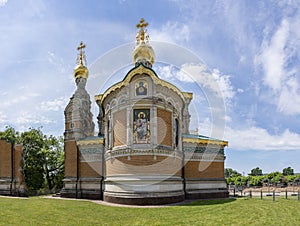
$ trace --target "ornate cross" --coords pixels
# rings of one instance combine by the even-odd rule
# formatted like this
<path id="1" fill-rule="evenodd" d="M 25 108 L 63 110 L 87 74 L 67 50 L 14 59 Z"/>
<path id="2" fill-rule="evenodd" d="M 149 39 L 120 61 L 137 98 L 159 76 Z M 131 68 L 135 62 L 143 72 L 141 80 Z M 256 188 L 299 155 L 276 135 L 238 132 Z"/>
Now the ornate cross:
<path id="1" fill-rule="evenodd" d="M 85 55 L 83 49 L 87 46 L 81 41 L 79 46 L 77 48 L 78 52 L 79 50 L 78 60 L 78 64 L 83 65 L 83 60 L 87 60 L 85 59 Z"/>
<path id="2" fill-rule="evenodd" d="M 146 35 L 146 39 L 147 43 L 149 40 L 149 36 L 145 29 L 148 25 L 148 23 L 142 18 L 141 18 L 139 23 L 136 26 L 139 30 L 136 36 L 136 44 L 140 44 L 140 42 L 145 43 L 145 37 Z"/>
<path id="3" fill-rule="evenodd" d="M 148 23 L 146 22 L 145 21 L 142 17 L 140 20 L 140 22 L 135 26 L 139 29 L 142 29 L 148 26 Z"/>

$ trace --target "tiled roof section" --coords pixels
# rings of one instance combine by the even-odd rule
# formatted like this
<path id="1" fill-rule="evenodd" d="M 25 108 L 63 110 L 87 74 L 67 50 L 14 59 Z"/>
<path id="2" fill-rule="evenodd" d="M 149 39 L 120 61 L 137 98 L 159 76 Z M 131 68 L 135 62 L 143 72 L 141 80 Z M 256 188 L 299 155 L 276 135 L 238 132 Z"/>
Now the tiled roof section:
<path id="1" fill-rule="evenodd" d="M 183 141 L 184 142 L 199 143 L 214 144 L 226 146 L 228 146 L 228 141 L 226 141 L 202 135 L 194 134 L 184 134 L 182 135 Z"/>
<path id="2" fill-rule="evenodd" d="M 83 139 L 78 141 L 77 144 L 80 145 L 88 145 L 99 144 L 103 144 L 104 140 L 104 137 L 102 136 L 91 136 L 87 137 Z"/>

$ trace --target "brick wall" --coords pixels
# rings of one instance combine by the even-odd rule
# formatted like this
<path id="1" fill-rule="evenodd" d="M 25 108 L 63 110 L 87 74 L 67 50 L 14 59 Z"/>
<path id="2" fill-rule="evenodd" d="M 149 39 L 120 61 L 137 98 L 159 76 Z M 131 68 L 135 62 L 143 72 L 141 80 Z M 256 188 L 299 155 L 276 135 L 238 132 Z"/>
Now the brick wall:
<path id="1" fill-rule="evenodd" d="M 204 162 L 194 161 L 190 161 L 185 164 L 185 177 L 188 178 L 224 178 L 224 162 Z"/>
<path id="2" fill-rule="evenodd" d="M 64 145 L 65 153 L 65 177 L 76 177 L 77 175 L 77 146 L 75 141 L 74 140 L 72 141 L 65 141 Z"/>
<path id="3" fill-rule="evenodd" d="M 136 174 L 134 175 L 141 174 L 158 174 L 156 175 L 164 174 L 181 175 L 181 160 L 173 157 L 157 156 L 156 159 L 151 155 L 147 156 L 130 156 L 129 160 L 128 157 L 120 157 L 112 159 L 106 161 L 106 172 L 107 176 L 115 175 L 120 174 Z"/>
<path id="4" fill-rule="evenodd" d="M 100 177 L 102 174 L 102 164 L 99 160 L 99 162 L 81 162 L 79 167 L 80 169 L 80 174 L 79 172 L 80 177 Z"/>
<path id="5" fill-rule="evenodd" d="M 18 194 L 16 193 L 19 188 L 21 184 L 25 187 L 24 176 L 23 178 L 22 169 L 22 146 L 20 145 L 15 145 L 12 151 L 11 147 L 12 149 L 12 144 L 4 140 L 0 140 L 0 179 L 6 179 L 8 184 L 7 183 L 8 187 L 10 185 L 10 181 L 13 173 L 14 180 L 16 180 L 16 182 L 13 187 L 9 187 L 13 190 L 7 189 L 9 190 L 2 190 L 3 195 L 4 194 Z M 11 154 L 13 153 L 13 171 L 12 168 L 12 158 Z"/>
<path id="6" fill-rule="evenodd" d="M 9 143 L 4 140 L 0 140 L 0 178 L 3 177 L 11 177 L 11 150 L 12 144 Z"/>
<path id="7" fill-rule="evenodd" d="M 114 120 L 113 123 L 114 126 L 113 131 L 113 136 L 114 146 L 118 146 L 125 145 L 127 141 L 127 134 L 126 126 L 127 121 L 126 118 L 126 110 L 122 110 L 120 111 L 115 113 L 113 119 Z"/>
<path id="8" fill-rule="evenodd" d="M 157 111 L 157 124 L 158 126 L 157 130 L 157 134 L 158 144 L 162 145 L 171 146 L 172 146 L 172 113 L 168 111 L 161 109 L 158 108 Z"/>

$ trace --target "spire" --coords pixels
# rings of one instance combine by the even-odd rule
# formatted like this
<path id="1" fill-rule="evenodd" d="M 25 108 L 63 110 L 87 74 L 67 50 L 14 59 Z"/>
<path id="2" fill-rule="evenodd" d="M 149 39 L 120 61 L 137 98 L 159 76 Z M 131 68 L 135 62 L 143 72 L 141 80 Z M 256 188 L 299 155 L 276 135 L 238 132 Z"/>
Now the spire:
<path id="1" fill-rule="evenodd" d="M 149 35 L 146 29 L 146 28 L 149 24 L 142 18 L 138 24 L 136 25 L 137 29 L 139 29 L 136 35 L 136 46 L 133 52 L 133 61 L 135 66 L 142 64 L 147 67 L 151 67 L 154 62 L 155 55 L 153 50 L 149 43 Z"/>
<path id="2" fill-rule="evenodd" d="M 83 78 L 87 79 L 88 75 L 88 70 L 86 66 L 86 56 L 84 50 L 85 47 L 86 49 L 86 45 L 81 41 L 77 49 L 79 52 L 77 58 L 77 65 L 74 69 L 74 76 L 76 79 L 79 78 Z"/>

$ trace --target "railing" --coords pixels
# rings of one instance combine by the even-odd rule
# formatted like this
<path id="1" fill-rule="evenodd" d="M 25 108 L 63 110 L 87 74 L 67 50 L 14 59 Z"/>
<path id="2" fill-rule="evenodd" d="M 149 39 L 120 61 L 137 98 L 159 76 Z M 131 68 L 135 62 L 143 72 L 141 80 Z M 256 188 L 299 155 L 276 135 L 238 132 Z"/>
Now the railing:
<path id="1" fill-rule="evenodd" d="M 274 201 L 275 201 L 279 198 L 291 199 L 300 201 L 300 186 L 294 187 L 279 188 L 277 187 L 268 187 L 256 188 L 237 186 L 229 186 L 228 191 L 229 189 L 229 195 L 233 197 L 240 197 L 255 198 L 266 199 L 270 199 L 270 198 Z"/>

